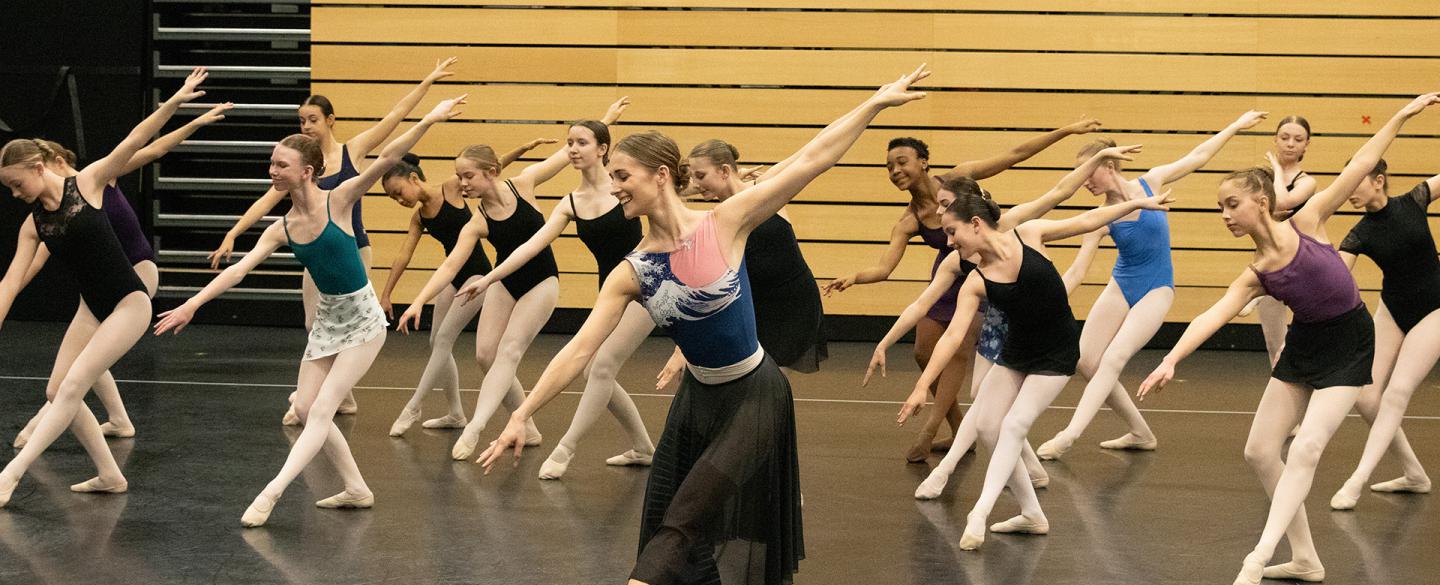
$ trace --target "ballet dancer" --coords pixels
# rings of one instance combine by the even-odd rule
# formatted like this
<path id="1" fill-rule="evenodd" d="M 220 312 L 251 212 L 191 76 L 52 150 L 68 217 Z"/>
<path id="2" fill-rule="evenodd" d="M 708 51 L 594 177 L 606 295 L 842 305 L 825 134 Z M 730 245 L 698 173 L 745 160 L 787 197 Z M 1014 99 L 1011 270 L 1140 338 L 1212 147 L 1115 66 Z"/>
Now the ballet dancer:
<path id="1" fill-rule="evenodd" d="M 939 176 L 929 175 L 929 146 L 917 139 L 905 137 L 893 139 L 887 147 L 887 169 L 890 181 L 899 189 L 909 192 L 910 202 L 892 229 L 889 244 L 879 263 L 848 276 L 835 279 L 824 287 L 824 295 L 843 291 L 854 285 L 884 281 L 893 273 L 908 248 L 908 241 L 917 236 L 937 251 L 932 270 L 932 278 L 942 259 L 950 250 L 947 240 L 936 219 L 942 211 L 934 197 L 943 181 L 957 176 L 979 180 L 994 176 L 1031 157 L 1068 136 L 1086 134 L 1100 127 L 1098 120 L 1086 119 L 1034 138 L 1006 152 L 987 159 L 968 161 Z M 907 462 L 920 463 L 928 457 L 935 436 L 942 422 L 948 422 L 954 431 L 962 415 L 955 403 L 960 388 L 969 383 L 973 345 L 978 331 L 978 324 L 966 339 L 964 351 L 957 355 L 932 390 L 936 404 L 906 455 Z M 953 317 L 955 292 L 960 284 L 957 280 L 956 289 L 943 295 L 916 327 L 915 360 L 923 369 L 929 363 L 936 342 Z"/>
<path id="2" fill-rule="evenodd" d="M 1046 534 L 1050 529 L 1021 456 L 1030 425 L 1046 409 L 1075 372 L 1079 358 L 1080 326 L 1073 317 L 1064 281 L 1044 252 L 1044 243 L 1092 232 L 1139 209 L 1166 210 L 1171 200 L 1168 195 L 1132 199 L 1097 208 L 1064 220 L 1032 220 L 1013 227 L 1000 225 L 1001 211 L 995 202 L 982 196 L 978 187 L 959 178 L 949 185 L 956 198 L 942 218 L 942 224 L 960 257 L 979 257 L 979 262 L 961 286 L 956 305 L 956 316 L 936 345 L 932 359 L 899 412 L 896 423 L 903 424 L 923 407 L 930 387 L 954 352 L 959 351 L 983 300 L 1004 314 L 1008 322 L 999 362 L 987 372 L 971 410 L 976 421 L 979 440 L 991 450 L 982 492 L 969 515 L 959 546 L 963 550 L 976 550 L 985 540 L 985 521 L 1006 484 L 1020 503 L 1021 515 L 989 527 L 992 532 Z"/>
<path id="3" fill-rule="evenodd" d="M 1141 385 L 1139 396 L 1159 390 L 1173 379 L 1176 365 L 1256 297 L 1267 293 L 1285 304 L 1295 314 L 1280 359 L 1275 364 L 1245 446 L 1245 459 L 1254 467 L 1272 501 L 1260 542 L 1245 559 L 1235 585 L 1257 585 L 1262 578 L 1322 581 L 1325 573 L 1312 541 L 1303 504 L 1323 450 L 1356 401 L 1361 387 L 1371 382 L 1375 350 L 1375 327 L 1359 296 L 1357 285 L 1334 248 L 1317 240 L 1327 220 L 1377 164 L 1405 122 L 1440 99 L 1435 93 L 1422 95 L 1400 110 L 1359 150 L 1332 184 L 1317 193 L 1288 220 L 1274 219 L 1274 178 L 1267 169 L 1259 167 L 1235 172 L 1221 182 L 1217 198 L 1226 227 L 1236 236 L 1249 236 L 1256 245 L 1254 260 L 1212 307 L 1194 319 L 1176 345 Z M 1282 536 L 1288 535 L 1292 561 L 1266 568 Z M 1298 418 L 1299 428 L 1285 459 L 1281 451 Z"/>
<path id="4" fill-rule="evenodd" d="M 1425 210 L 1440 192 L 1440 175 L 1427 179 L 1402 196 L 1388 197 L 1387 163 L 1382 159 L 1348 198 L 1351 206 L 1366 213 L 1341 242 L 1340 257 L 1352 269 L 1357 255 L 1369 255 L 1383 271 L 1381 301 L 1375 313 L 1376 351 L 1371 383 L 1362 389 L 1355 407 L 1372 427 L 1358 467 L 1331 500 L 1332 510 L 1352 510 L 1356 505 L 1363 488 L 1388 448 L 1400 461 L 1405 472 L 1400 478 L 1372 485 L 1370 489 L 1377 492 L 1429 493 L 1432 484 L 1400 427 L 1411 396 L 1440 358 L 1440 262 Z"/>
<path id="5" fill-rule="evenodd" d="M 630 301 L 641 301 L 658 324 L 669 329 L 690 365 L 673 402 L 649 478 L 640 533 L 640 550 L 630 585 L 667 585 L 680 582 L 720 582 L 722 570 L 728 583 L 787 584 L 804 556 L 793 406 L 788 380 L 759 346 L 743 251 L 749 232 L 772 216 L 817 176 L 835 164 L 880 111 L 925 97 L 909 87 L 929 75 L 923 66 L 883 87 L 855 109 L 826 127 L 782 171 L 704 212 L 688 209 L 679 197 L 689 178 L 675 142 L 655 131 L 632 135 L 618 142 L 608 170 L 627 217 L 647 216 L 649 229 L 641 245 L 609 276 L 584 326 L 550 363 L 529 397 L 479 459 L 488 471 L 510 451 L 517 466 L 524 442 L 526 420 L 571 382 L 619 323 Z"/>
<path id="6" fill-rule="evenodd" d="M 1142 211 L 1136 215 L 1124 217 L 1109 226 L 1109 235 L 1119 251 L 1111 278 L 1089 312 L 1082 329 L 1080 373 L 1088 382 L 1068 426 L 1036 450 L 1042 460 L 1059 459 L 1069 450 L 1105 404 L 1128 425 L 1127 435 L 1100 443 L 1102 449 L 1153 450 L 1159 445 L 1156 437 L 1118 380 L 1129 360 L 1156 334 L 1174 300 L 1169 221 L 1166 212 Z M 1087 191 L 1105 198 L 1103 205 L 1113 205 L 1129 199 L 1154 196 L 1156 192 L 1203 167 L 1239 132 L 1256 126 L 1267 116 L 1265 112 L 1249 111 L 1180 159 L 1151 169 L 1131 182 L 1121 174 L 1121 167 L 1114 163 L 1100 167 L 1086 181 Z M 1104 138 L 1080 150 L 1080 160 L 1087 160 L 1095 151 L 1115 144 Z"/>
<path id="7" fill-rule="evenodd" d="M 583 120 L 569 126 L 565 148 L 560 150 L 581 176 L 581 184 L 558 202 L 544 226 L 513 252 L 489 274 L 461 290 L 464 295 L 475 296 L 513 274 L 560 237 L 565 228 L 573 223 L 579 238 L 595 259 L 598 272 L 597 289 L 642 239 L 642 226 L 638 217 L 626 218 L 617 198 L 612 193 L 610 177 L 604 169 L 609 160 L 611 144 L 609 125 L 618 120 L 630 103 L 628 98 L 620 98 L 601 120 Z M 630 450 L 606 459 L 606 464 L 614 466 L 649 466 L 655 447 L 634 402 L 616 380 L 619 370 L 654 328 L 654 323 L 639 302 L 627 307 L 620 324 L 586 367 L 586 385 L 569 428 L 539 470 L 538 477 L 543 480 L 559 480 L 565 474 L 581 439 L 607 409 L 621 425 L 630 443 Z"/>
<path id="8" fill-rule="evenodd" d="M 375 498 L 362 476 L 344 436 L 333 420 L 338 406 L 372 364 L 385 340 L 386 320 L 349 227 L 355 202 L 435 124 L 455 118 L 466 99 L 464 95 L 441 102 L 415 125 L 388 144 L 365 170 L 329 190 L 322 190 L 316 181 L 325 171 L 322 140 L 298 133 L 281 140 L 272 153 L 269 170 L 274 189 L 289 197 L 293 206 L 281 219 L 267 227 L 253 248 L 195 295 L 171 311 L 163 312 L 154 333 L 182 332 L 199 308 L 241 282 L 244 276 L 282 246 L 289 245 L 298 260 L 311 272 L 321 296 L 300 367 L 295 409 L 306 422 L 278 475 L 262 490 L 242 515 L 241 524 L 246 527 L 264 526 L 283 492 L 323 447 L 344 481 L 345 490 L 315 503 L 318 508 L 355 509 L 372 507 Z"/>
<path id="9" fill-rule="evenodd" d="M 417 155 L 407 154 L 381 178 L 381 185 L 388 197 L 405 207 L 416 209 L 409 223 L 405 242 L 394 258 L 379 300 L 387 316 L 393 318 L 392 293 L 412 258 L 423 231 L 440 242 L 447 254 L 454 249 L 462 229 L 473 215 L 460 188 L 458 178 L 452 177 L 439 184 L 427 183 Z M 480 303 L 470 303 L 455 307 L 452 302 L 459 287 L 489 272 L 492 264 L 483 249 L 473 252 L 460 267 L 448 287 L 437 296 L 430 338 L 431 353 L 414 394 L 390 429 L 390 437 L 401 437 L 421 418 L 423 398 L 429 389 L 444 390 L 450 407 L 447 415 L 424 421 L 423 428 L 463 428 L 467 422 L 460 399 L 458 367 L 451 352 L 461 331 L 479 313 Z M 537 146 L 557 142 L 553 139 L 536 139 L 515 149 L 499 159 L 502 168 Z"/>
<path id="10" fill-rule="evenodd" d="M 884 378 L 887 373 L 887 352 L 958 280 L 962 282 L 976 266 L 973 262 L 961 259 L 957 252 L 946 257 L 929 286 L 904 310 L 873 352 L 862 386 L 866 386 L 877 369 Z M 1130 155 L 1140 152 L 1140 146 L 1104 148 L 1068 174 L 1050 191 L 1033 201 L 1016 206 L 1001 215 L 997 223 L 1003 231 L 1040 217 L 1070 198 L 1093 171 L 1109 160 L 1133 161 Z M 985 375 L 994 364 L 1001 363 L 1000 355 L 1008 325 L 1003 312 L 982 302 L 983 323 L 976 349 L 976 367 L 970 395 L 975 400 Z M 916 499 L 929 500 L 939 496 L 960 460 L 977 439 L 976 409 L 971 408 L 963 418 L 950 451 L 915 492 Z M 1082 283 L 1097 249 L 1103 228 L 1086 234 L 1076 258 L 1062 278 L 1068 296 Z M 937 194 L 937 200 L 948 208 L 960 192 L 976 193 L 989 200 L 990 195 L 971 180 L 958 178 L 946 182 Z M 1037 488 L 1047 487 L 1050 479 L 1027 441 L 1022 454 L 1032 485 Z"/>
<path id="11" fill-rule="evenodd" d="M 757 335 L 761 345 L 785 372 L 814 373 L 828 356 L 822 301 L 814 276 L 801 250 L 788 215 L 783 208 L 777 214 L 755 228 L 747 240 L 744 258 L 752 288 L 752 298 L 756 313 Z M 691 188 L 707 200 L 723 201 L 746 188 L 745 171 L 738 166 L 739 150 L 724 141 L 711 139 L 692 148 L 687 161 L 691 175 Z M 657 389 L 668 387 L 685 366 L 684 356 L 677 347 L 657 378 Z M 754 179 L 759 181 L 783 168 L 789 162 L 782 162 Z"/>
<path id="12" fill-rule="evenodd" d="M 127 258 L 144 285 L 147 296 L 153 297 L 158 287 L 159 274 L 152 245 L 141 229 L 139 219 L 118 185 L 118 181 L 113 180 L 104 187 L 102 206 Z M 220 104 L 176 130 L 161 137 L 138 151 L 122 170 L 122 176 L 154 162 L 202 127 L 223 119 L 233 104 Z M 106 411 L 108 421 L 99 426 L 106 437 L 133 438 L 136 432 L 111 373 L 107 369 L 96 381 L 94 390 Z M 45 165 L 53 172 L 63 177 L 77 176 L 78 161 L 75 153 L 54 141 L 38 140 L 47 147 Z M 22 290 L 41 270 L 49 258 L 49 248 L 42 242 L 18 286 Z M 22 449 L 48 406 L 48 401 L 15 437 L 13 448 Z M 80 335 L 89 330 L 88 325 L 77 325 L 67 328 L 67 335 Z M 65 370 L 54 370 L 51 375 L 63 378 Z M 68 343 L 62 338 L 61 347 Z"/>
<path id="13" fill-rule="evenodd" d="M 0 325 L 11 308 L 23 278 L 43 243 L 50 255 L 76 277 L 82 303 L 57 355 L 55 368 L 46 389 L 48 405 L 23 448 L 0 472 L 0 507 L 5 507 L 29 466 L 69 427 L 97 467 L 97 477 L 70 487 L 72 491 L 91 493 L 125 493 L 129 485 L 107 445 L 97 419 L 82 401 L 100 377 L 142 337 L 152 314 L 147 288 L 135 271 L 103 209 L 105 187 L 124 172 L 128 164 L 182 105 L 205 94 L 196 88 L 207 78 L 207 70 L 198 67 L 186 79 L 179 90 L 134 128 L 110 154 L 84 167 L 74 176 L 61 176 L 44 163 L 60 156 L 51 146 L 35 140 L 15 139 L 0 149 L 0 182 L 10 189 L 14 197 L 35 207 L 20 228 L 16 252 L 0 286 Z"/>
<path id="14" fill-rule="evenodd" d="M 311 95 L 298 107 L 300 133 L 320 141 L 325 159 L 325 168 L 335 170 L 332 174 L 316 179 L 320 190 L 332 190 L 341 183 L 358 175 L 366 163 L 366 157 L 389 138 L 424 97 L 435 82 L 453 75 L 449 69 L 459 59 L 453 57 L 437 61 L 433 70 L 414 88 L 399 100 L 393 108 L 376 124 L 341 144 L 333 132 L 336 116 L 333 102 L 323 95 Z M 233 252 L 236 239 L 274 209 L 284 197 L 284 192 L 271 188 L 251 205 L 224 237 L 219 247 L 209 255 L 212 269 L 218 269 L 221 262 L 228 262 Z M 362 198 L 356 200 L 351 214 L 351 227 L 364 267 L 372 266 L 372 252 L 368 235 L 363 226 Z M 319 297 L 317 288 L 308 271 L 302 271 L 302 302 L 307 330 L 313 321 Z M 282 420 L 284 425 L 298 425 L 302 422 L 293 405 L 296 395 L 293 391 L 288 398 L 291 404 Z M 354 414 L 359 408 L 352 395 L 347 395 L 338 410 L 338 414 Z"/>
<path id="15" fill-rule="evenodd" d="M 1275 177 L 1276 208 L 1281 219 L 1292 213 L 1306 202 L 1316 191 L 1316 180 L 1302 169 L 1300 164 L 1303 160 L 1310 143 L 1311 132 L 1309 121 L 1299 115 L 1291 115 L 1282 119 L 1277 126 L 1272 150 L 1265 153 L 1266 161 Z M 1282 351 L 1287 329 L 1287 309 L 1277 300 L 1267 295 L 1253 300 L 1239 316 L 1246 316 L 1256 310 L 1272 368 Z M 1329 243 L 1328 237 L 1319 237 L 1321 243 Z"/>

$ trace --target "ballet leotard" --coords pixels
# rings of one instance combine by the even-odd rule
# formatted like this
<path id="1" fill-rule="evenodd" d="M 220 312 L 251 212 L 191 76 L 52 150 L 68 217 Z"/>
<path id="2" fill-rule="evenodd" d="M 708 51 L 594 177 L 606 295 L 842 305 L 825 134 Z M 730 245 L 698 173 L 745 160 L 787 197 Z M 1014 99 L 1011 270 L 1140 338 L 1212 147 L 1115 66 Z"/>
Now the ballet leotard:
<path id="1" fill-rule="evenodd" d="M 642 226 L 640 218 L 625 219 L 622 206 L 618 202 L 605 213 L 594 219 L 581 219 L 572 194 L 568 195 L 575 220 L 578 237 L 595 258 L 599 276 L 598 285 L 602 287 L 612 270 L 631 252 L 635 249 L 643 238 Z"/>
<path id="2" fill-rule="evenodd" d="M 124 252 L 132 265 L 145 261 L 155 261 L 155 251 L 142 231 L 138 217 L 118 186 L 106 185 L 103 196 L 102 208 L 107 216 Z"/>
<path id="3" fill-rule="evenodd" d="M 1164 287 L 1173 287 L 1173 269 L 1171 255 L 1168 215 L 1165 211 L 1142 209 L 1138 219 L 1131 221 L 1117 221 L 1109 224 L 1110 235 L 1118 250 L 1118 257 L 1111 274 L 1131 308 L 1152 290 Z M 1142 178 L 1140 184 L 1148 197 L 1154 197 L 1153 191 Z"/>
<path id="4" fill-rule="evenodd" d="M 79 191 L 76 177 L 65 178 L 59 207 L 53 212 L 38 204 L 33 209 L 32 216 L 39 237 L 51 254 L 75 277 L 82 300 L 98 321 L 104 321 L 114 310 L 120 301 L 133 292 L 147 290 L 126 255 L 106 214 L 88 203 Z"/>
<path id="5" fill-rule="evenodd" d="M 328 191 L 332 190 L 348 179 L 358 176 L 359 172 L 352 162 L 348 152 L 348 145 L 342 145 L 341 169 L 334 174 L 317 179 L 316 184 L 321 190 Z M 356 199 L 352 209 L 352 229 L 357 248 L 365 248 L 370 246 L 370 241 L 363 224 L 362 202 L 364 198 L 363 196 Z"/>
<path id="6" fill-rule="evenodd" d="M 1015 282 L 994 282 L 981 273 L 990 306 L 1003 312 L 1008 321 L 1008 327 L 1001 353 L 1004 367 L 1026 374 L 1073 376 L 1079 360 L 1079 344 L 1080 328 L 1073 315 L 1063 280 L 1053 264 L 1044 255 L 1025 244 L 1017 232 L 1013 232 L 1022 245 L 1021 264 Z"/>
<path id="7" fill-rule="evenodd" d="M 460 232 L 473 216 L 468 206 L 463 203 L 458 207 L 453 206 L 442 197 L 440 208 L 435 216 L 428 218 L 421 214 L 420 219 L 421 224 L 431 236 L 441 243 L 447 256 L 452 252 L 459 238 Z M 458 291 L 471 276 L 488 274 L 492 267 L 483 247 L 477 245 L 452 280 L 452 284 Z"/>
<path id="8" fill-rule="evenodd" d="M 960 259 L 961 271 L 952 285 L 936 302 L 927 312 L 927 317 L 935 321 L 947 324 L 953 319 L 958 293 L 962 284 L 971 271 L 975 268 L 975 264 L 965 259 Z M 952 251 L 948 238 L 942 228 L 928 228 L 911 207 L 911 212 L 915 216 L 919 234 L 925 244 L 937 250 L 937 256 L 932 266 L 931 277 L 933 279 L 945 257 Z"/>
<path id="9" fill-rule="evenodd" d="M 1423 182 L 1406 194 L 1389 198 L 1386 205 L 1377 211 L 1367 212 L 1342 241 L 1340 250 L 1352 254 L 1370 256 L 1383 272 L 1381 299 L 1401 331 L 1407 333 L 1424 318 L 1440 308 L 1440 261 L 1435 254 L 1436 244 L 1429 228 L 1426 209 L 1431 202 L 1432 195 L 1427 183 Z"/>
<path id="10" fill-rule="evenodd" d="M 496 249 L 496 263 L 503 263 L 513 251 L 525 243 L 545 225 L 545 217 L 520 195 L 508 179 L 505 183 L 516 200 L 516 207 L 509 217 L 496 221 L 485 212 L 483 202 L 479 205 L 481 213 L 485 216 L 488 227 L 488 239 Z M 558 276 L 558 269 L 551 249 L 547 245 L 540 253 L 500 282 L 516 301 L 548 278 Z"/>
<path id="11" fill-rule="evenodd" d="M 761 346 L 780 366 L 804 373 L 819 371 L 819 364 L 828 357 L 821 297 L 813 274 L 800 249 L 792 225 L 777 213 L 755 228 L 746 242 L 745 260 L 752 285 L 757 331 Z"/>

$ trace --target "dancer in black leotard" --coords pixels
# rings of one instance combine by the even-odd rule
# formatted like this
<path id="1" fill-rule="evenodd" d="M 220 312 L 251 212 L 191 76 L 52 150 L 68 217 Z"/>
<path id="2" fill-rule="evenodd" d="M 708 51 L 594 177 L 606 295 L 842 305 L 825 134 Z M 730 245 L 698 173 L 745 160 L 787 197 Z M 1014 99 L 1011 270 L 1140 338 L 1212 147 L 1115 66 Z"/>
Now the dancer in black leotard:
<path id="1" fill-rule="evenodd" d="M 628 108 L 629 100 L 623 97 L 613 104 L 601 120 L 582 120 L 570 126 L 564 150 L 570 163 L 581 175 L 581 183 L 555 206 L 544 227 L 536 232 L 490 275 L 466 290 L 476 295 L 529 261 L 561 236 L 567 226 L 574 222 L 577 235 L 594 257 L 601 284 L 642 239 L 642 226 L 639 218 L 626 218 L 617 198 L 612 194 L 611 181 L 603 166 L 608 162 L 611 145 L 609 126 Z M 607 409 L 620 423 L 630 444 L 629 450 L 606 459 L 608 466 L 649 465 L 655 448 L 638 410 L 630 397 L 616 380 L 619 370 L 654 328 L 654 323 L 638 302 L 627 307 L 625 316 L 615 333 L 598 351 L 586 369 L 586 385 L 569 428 L 539 470 L 538 478 L 549 480 L 559 479 L 566 473 L 580 441 Z"/>
<path id="2" fill-rule="evenodd" d="M 1353 207 L 1365 210 L 1365 215 L 1340 244 L 1341 259 L 1352 268 L 1358 255 L 1370 256 L 1383 272 L 1381 302 L 1375 313 L 1376 352 L 1371 384 L 1363 388 L 1355 407 L 1372 426 L 1358 467 L 1331 500 L 1331 509 L 1348 510 L 1355 508 L 1364 486 L 1388 449 L 1398 458 L 1405 474 L 1398 478 L 1370 486 L 1373 492 L 1429 493 L 1432 483 L 1400 427 L 1411 396 L 1440 358 L 1440 261 L 1436 255 L 1436 244 L 1429 227 L 1426 210 L 1440 193 L 1440 175 L 1426 179 L 1406 194 L 1389 198 L 1387 166 L 1383 158 L 1348 199 Z"/>
<path id="3" fill-rule="evenodd" d="M 983 489 L 970 514 L 959 546 L 963 550 L 977 549 L 985 540 L 985 521 L 1006 484 L 1020 503 L 1021 515 L 989 527 L 994 532 L 1047 534 L 1049 527 L 1020 454 L 1031 424 L 1053 401 L 1075 370 L 1080 354 L 1080 327 L 1072 315 L 1064 280 L 1044 253 L 1044 243 L 1091 232 L 1140 209 L 1164 210 L 1170 201 L 1168 194 L 1125 201 L 1095 209 L 1065 220 L 1033 220 L 1012 228 L 998 224 L 1001 214 L 998 205 L 973 190 L 962 190 L 941 219 L 954 247 L 964 257 L 980 256 L 977 266 L 963 284 L 957 300 L 956 317 L 936 345 L 932 359 L 899 412 L 898 421 L 902 424 L 925 404 L 929 388 L 953 353 L 959 350 L 982 299 L 1006 315 L 1009 324 L 999 363 L 989 370 L 972 407 L 977 414 L 978 436 L 991 450 Z"/>
<path id="4" fill-rule="evenodd" d="M 899 189 L 909 193 L 909 204 L 891 230 L 889 245 L 877 264 L 847 276 L 837 278 L 824 287 L 824 295 L 843 291 L 851 286 L 882 281 L 890 277 L 905 254 L 910 240 L 918 235 L 937 251 L 935 265 L 947 252 L 944 235 L 940 231 L 939 207 L 935 197 L 943 180 L 955 177 L 966 177 L 979 180 L 994 176 L 1035 155 L 1067 136 L 1086 134 L 1100 128 L 1099 120 L 1086 119 L 1035 137 L 1009 150 L 989 158 L 962 162 L 946 173 L 931 175 L 929 146 L 919 139 L 906 137 L 891 140 L 887 149 L 887 169 L 890 181 Z M 960 390 L 969 386 L 971 378 L 971 358 L 979 327 L 977 322 L 966 339 L 966 349 L 955 356 L 933 390 L 937 408 L 931 412 L 906 454 L 907 460 L 913 463 L 923 462 L 930 454 L 932 444 L 942 422 L 948 422 L 953 430 L 957 428 L 962 414 L 955 402 Z M 935 344 L 952 317 L 952 294 L 948 294 L 916 328 L 915 359 L 922 368 L 929 363 Z"/>
<path id="5" fill-rule="evenodd" d="M 204 69 L 196 69 L 178 91 L 135 128 L 109 155 L 86 166 L 75 177 L 64 177 L 47 168 L 44 161 L 59 154 L 35 140 L 13 140 L 0 149 L 0 180 L 16 197 L 36 207 L 21 228 L 15 255 L 0 286 L 0 324 L 8 313 L 19 289 L 18 285 L 42 241 L 53 257 L 76 276 L 83 304 L 77 319 L 89 330 L 70 339 L 84 348 L 72 354 L 62 351 L 57 361 L 69 357 L 72 361 L 56 366 L 66 374 L 53 377 L 46 394 L 51 402 L 24 448 L 0 472 L 0 507 L 5 506 L 26 470 L 68 426 L 97 465 L 97 477 L 71 487 L 76 492 L 123 493 L 129 486 L 105 442 L 97 420 L 82 401 L 99 376 L 130 350 L 149 324 L 151 309 L 148 296 L 101 207 L 104 187 L 121 174 L 130 160 L 183 104 L 205 94 L 196 89 L 207 75 Z"/>
<path id="6" fill-rule="evenodd" d="M 102 207 L 128 260 L 144 285 L 148 296 L 153 296 L 158 288 L 159 272 L 155 262 L 155 251 L 141 229 L 138 217 L 116 182 L 105 185 Z M 135 154 L 122 171 L 123 176 L 157 160 L 202 127 L 223 119 L 233 104 L 224 103 L 215 106 L 205 113 L 179 128 L 157 139 Z M 126 409 L 113 376 L 107 370 L 96 380 L 94 391 L 104 407 L 108 420 L 99 426 L 106 437 L 131 438 L 137 433 Z M 74 152 L 55 142 L 39 140 L 47 149 L 45 164 L 53 172 L 63 177 L 78 175 L 78 162 Z M 57 364 L 68 364 L 83 345 L 71 340 L 76 336 L 88 336 L 92 331 L 87 319 L 73 319 L 60 345 L 62 355 L 57 357 Z M 49 256 L 49 251 L 42 241 L 19 286 L 23 289 L 45 265 Z M 15 449 L 23 448 L 49 403 L 38 411 L 17 435 L 13 443 Z M 58 384 L 67 372 L 62 368 L 51 371 L 52 384 Z"/>
<path id="7" fill-rule="evenodd" d="M 477 360 L 486 371 L 475 411 L 452 449 L 452 457 L 458 461 L 470 457 L 488 420 L 501 403 L 514 410 L 525 397 L 515 372 L 526 350 L 552 313 L 558 299 L 558 268 L 547 244 L 527 245 L 547 225 L 534 197 L 534 189 L 560 172 L 569 158 L 569 146 L 561 148 L 545 160 L 532 165 L 506 181 L 499 178 L 500 163 L 491 147 L 476 144 L 463 150 L 454 162 L 462 193 L 479 199 L 480 214 L 475 215 L 462 231 L 455 247 L 399 320 L 399 330 L 406 331 L 417 324 L 424 304 L 441 292 L 484 236 L 497 249 L 496 271 L 465 286 L 457 293 L 464 302 L 473 302 L 483 289 L 484 299 L 477 330 Z M 519 266 L 507 265 L 508 258 L 523 251 L 530 256 Z M 537 446 L 542 438 L 532 424 L 526 442 Z M 499 276 L 501 286 L 488 286 L 491 276 Z"/>

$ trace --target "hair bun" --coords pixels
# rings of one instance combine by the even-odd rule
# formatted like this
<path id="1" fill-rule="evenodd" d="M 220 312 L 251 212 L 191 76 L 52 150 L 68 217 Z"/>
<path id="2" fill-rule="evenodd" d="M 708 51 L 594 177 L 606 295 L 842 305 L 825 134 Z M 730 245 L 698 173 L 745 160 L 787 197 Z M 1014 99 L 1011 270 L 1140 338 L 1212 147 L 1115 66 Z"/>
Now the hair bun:
<path id="1" fill-rule="evenodd" d="M 402 157 L 401 160 L 412 165 L 419 166 L 421 160 L 419 156 L 413 153 L 406 152 Z"/>
<path id="2" fill-rule="evenodd" d="M 674 182 L 677 192 L 685 190 L 689 186 L 690 180 L 689 164 L 682 160 L 675 171 Z"/>

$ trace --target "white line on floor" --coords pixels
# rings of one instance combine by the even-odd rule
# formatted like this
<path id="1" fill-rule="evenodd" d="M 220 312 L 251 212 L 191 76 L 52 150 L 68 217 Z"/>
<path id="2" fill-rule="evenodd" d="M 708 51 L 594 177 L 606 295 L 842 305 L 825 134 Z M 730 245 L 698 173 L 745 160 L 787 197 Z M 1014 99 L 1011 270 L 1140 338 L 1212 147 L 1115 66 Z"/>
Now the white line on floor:
<path id="1" fill-rule="evenodd" d="M 117 379 L 117 383 L 193 386 L 259 387 L 270 388 L 292 388 L 294 384 L 280 384 L 224 382 L 172 381 L 159 380 Z M 1143 408 L 1146 413 L 1185 414 L 1239 415 L 1253 416 L 1255 411 L 1174 409 Z M 795 402 L 879 405 L 900 405 L 903 401 L 803 398 L 794 398 Z M 413 391 L 414 387 L 374 386 L 358 385 L 357 389 L 372 390 Z M 48 377 L 26 376 L 0 376 L 0 380 L 35 381 L 47 381 Z M 629 392 L 631 397 L 664 398 L 673 398 L 671 394 Z M 1440 421 L 1440 416 L 1406 415 L 1404 420 Z M 1074 406 L 1049 406 L 1053 410 L 1075 410 Z M 579 395 L 583 393 L 576 391 L 566 391 L 562 394 Z M 461 392 L 478 392 L 478 389 L 462 388 Z M 960 405 L 968 407 L 970 403 L 961 402 Z M 1357 413 L 1350 413 L 1350 417 L 1359 417 Z"/>

